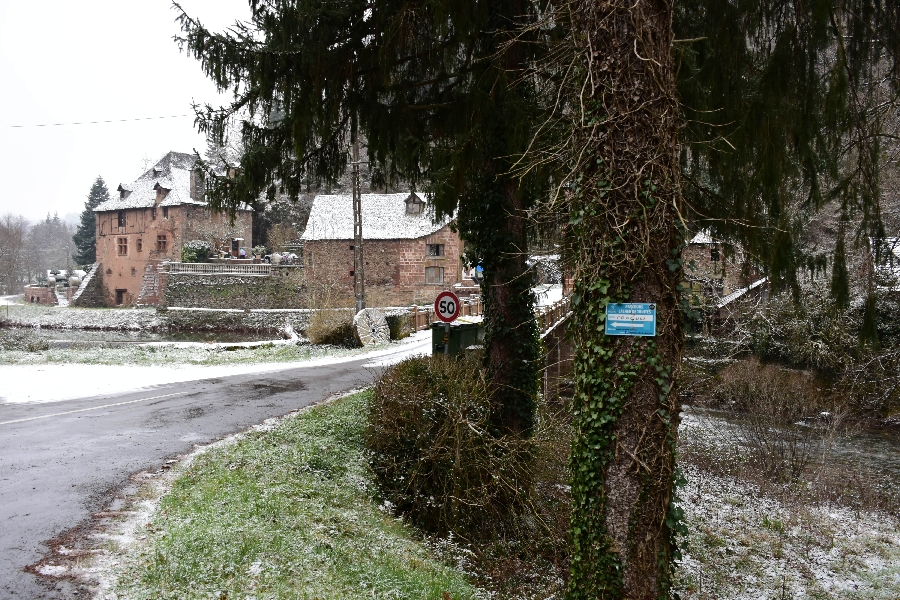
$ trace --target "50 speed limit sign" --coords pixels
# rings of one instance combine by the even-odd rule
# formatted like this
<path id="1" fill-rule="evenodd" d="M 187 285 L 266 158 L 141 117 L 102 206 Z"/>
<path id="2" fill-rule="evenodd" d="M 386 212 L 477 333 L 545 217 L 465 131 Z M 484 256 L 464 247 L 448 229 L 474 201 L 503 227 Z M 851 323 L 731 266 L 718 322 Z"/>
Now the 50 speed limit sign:
<path id="1" fill-rule="evenodd" d="M 454 322 L 460 314 L 460 300 L 453 292 L 445 291 L 439 294 L 435 300 L 434 307 L 437 318 L 446 323 Z"/>

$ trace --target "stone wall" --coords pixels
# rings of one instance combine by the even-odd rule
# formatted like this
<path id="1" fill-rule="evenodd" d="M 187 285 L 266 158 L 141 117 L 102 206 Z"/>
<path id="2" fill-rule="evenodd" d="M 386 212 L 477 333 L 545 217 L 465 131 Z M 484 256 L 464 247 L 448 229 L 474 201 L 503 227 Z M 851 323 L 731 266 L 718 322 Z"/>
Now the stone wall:
<path id="1" fill-rule="evenodd" d="M 273 266 L 270 276 L 233 275 L 215 274 L 204 275 L 177 273 L 169 273 L 166 278 L 161 278 L 160 283 L 164 290 L 161 301 L 163 306 L 171 307 L 226 309 L 289 309 L 308 308 L 304 268 L 297 266 Z"/>
<path id="2" fill-rule="evenodd" d="M 24 287 L 24 300 L 27 304 L 28 302 L 42 304 L 57 305 L 58 303 L 54 288 L 43 286 L 35 286 L 29 285 Z"/>
<path id="3" fill-rule="evenodd" d="M 106 290 L 103 284 L 103 271 L 101 263 L 94 263 L 88 273 L 75 293 L 70 303 L 72 306 L 85 307 L 103 307 L 107 306 Z"/>
<path id="4" fill-rule="evenodd" d="M 458 234 L 446 226 L 432 234 L 418 239 L 368 240 L 364 241 L 366 306 L 406 306 L 415 304 L 430 305 L 441 290 L 453 289 L 453 284 L 463 282 L 461 257 L 462 245 Z M 354 270 L 354 257 L 353 240 L 309 240 L 305 242 L 304 255 L 311 295 L 315 303 L 325 306 L 339 305 L 338 299 L 353 301 Z M 439 267 L 443 269 L 443 283 L 426 283 L 425 267 Z M 431 243 L 444 245 L 444 256 L 428 256 L 428 247 Z M 471 285 L 471 279 L 464 282 Z"/>
<path id="5" fill-rule="evenodd" d="M 309 322 L 310 310 L 254 310 L 250 311 L 221 309 L 174 309 L 162 309 L 159 313 L 170 331 L 247 331 L 276 334 L 284 331 L 287 324 L 297 333 L 305 332 Z"/>

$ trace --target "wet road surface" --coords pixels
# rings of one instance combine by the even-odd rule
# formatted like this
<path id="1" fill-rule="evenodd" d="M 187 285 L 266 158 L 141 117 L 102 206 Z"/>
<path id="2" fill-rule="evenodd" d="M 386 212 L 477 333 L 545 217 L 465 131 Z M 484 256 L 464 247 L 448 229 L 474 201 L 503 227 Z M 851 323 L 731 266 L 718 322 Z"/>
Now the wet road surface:
<path id="1" fill-rule="evenodd" d="M 340 393 L 372 384 L 375 376 L 370 357 L 354 361 L 322 366 L 299 367 L 286 370 L 172 384 L 119 395 L 37 404 L 0 404 L 0 599 L 82 598 L 70 582 L 37 577 L 23 570 L 41 559 L 49 549 L 44 544 L 109 506 L 117 490 L 128 484 L 131 473 L 159 469 L 167 459 L 191 451 L 195 444 L 207 443 L 249 427 L 271 417 L 280 416 Z M 38 385 L 56 385 L 60 382 L 34 382 Z"/>

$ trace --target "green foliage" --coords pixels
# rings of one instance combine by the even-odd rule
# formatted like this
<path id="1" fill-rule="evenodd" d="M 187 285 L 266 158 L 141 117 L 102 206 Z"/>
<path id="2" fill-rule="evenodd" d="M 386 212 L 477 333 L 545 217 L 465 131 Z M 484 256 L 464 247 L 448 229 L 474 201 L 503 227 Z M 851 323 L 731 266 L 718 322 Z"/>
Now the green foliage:
<path id="1" fill-rule="evenodd" d="M 389 330 L 391 340 L 398 340 L 406 338 L 414 332 L 414 325 L 411 314 L 407 313 L 399 314 L 386 315 L 386 320 Z"/>
<path id="2" fill-rule="evenodd" d="M 846 309 L 850 301 L 850 281 L 846 261 L 845 236 L 844 228 L 842 223 L 834 254 L 830 292 L 831 296 L 834 300 L 835 304 L 838 309 Z"/>
<path id="3" fill-rule="evenodd" d="M 371 453 L 371 465 L 381 496 L 416 525 L 427 531 L 445 533 L 450 532 L 468 539 L 486 538 L 501 532 L 514 514 L 522 510 L 531 485 L 531 445 L 516 437 L 497 437 L 491 433 L 492 411 L 488 382 L 477 355 L 467 355 L 459 358 L 431 357 L 411 358 L 389 369 L 376 384 L 369 414 L 366 444 Z"/>
<path id="4" fill-rule="evenodd" d="M 110 200 L 109 192 L 102 177 L 98 176 L 90 190 L 83 210 L 80 217 L 80 222 L 76 231 L 72 238 L 77 249 L 72 259 L 79 265 L 86 266 L 96 262 L 96 220 L 93 209 L 103 202 Z"/>
<path id="5" fill-rule="evenodd" d="M 181 261 L 184 263 L 201 263 L 206 261 L 211 251 L 211 246 L 207 242 L 200 240 L 192 240 L 183 244 L 181 252 Z"/>
<path id="6" fill-rule="evenodd" d="M 805 218 L 831 200 L 839 200 L 843 216 L 859 216 L 860 234 L 881 237 L 879 158 L 887 116 L 887 95 L 896 93 L 900 82 L 900 12 L 896 4 L 879 0 L 853 0 L 836 4 L 824 0 L 780 2 L 697 0 L 675 4 L 675 37 L 684 41 L 675 45 L 679 71 L 678 84 L 686 125 L 682 130 L 682 164 L 687 216 L 719 237 L 736 241 L 766 266 L 776 290 L 787 285 L 795 289 L 798 266 L 806 259 L 798 243 Z"/>
<path id="7" fill-rule="evenodd" d="M 372 483 L 363 442 L 366 409 L 370 394 L 366 392 L 307 410 L 266 430 L 249 432 L 233 443 L 212 448 L 197 457 L 179 473 L 148 525 L 140 531 L 147 539 L 134 546 L 118 569 L 117 595 L 133 599 L 284 598 L 358 599 L 361 595 L 376 598 L 440 598 L 446 593 L 455 600 L 472 600 L 477 594 L 461 573 L 444 563 L 416 537 L 415 532 L 379 508 L 370 495 Z"/>
<path id="8" fill-rule="evenodd" d="M 233 211 L 240 202 L 251 202 L 263 191 L 273 198 L 277 187 L 294 198 L 311 185 L 334 183 L 347 168 L 349 142 L 365 137 L 374 185 L 403 181 L 426 188 L 437 214 L 451 215 L 458 209 L 460 231 L 470 244 L 472 261 L 485 265 L 486 361 L 507 411 L 498 413 L 497 427 L 527 434 L 533 424 L 539 353 L 525 266 L 527 208 L 548 179 L 547 169 L 535 168 L 519 178 L 511 173 L 515 158 L 527 150 L 539 121 L 533 81 L 519 76 L 528 63 L 550 48 L 531 42 L 551 36 L 554 27 L 523 30 L 518 25 L 537 18 L 542 7 L 529 1 L 387 1 L 374 4 L 360 0 L 338 3 L 303 0 L 291 3 L 251 4 L 252 19 L 225 34 L 214 34 L 183 13 L 179 19 L 185 36 L 180 42 L 201 61 L 204 72 L 221 88 L 235 92 L 235 102 L 221 110 L 206 106 L 198 115 L 199 127 L 221 145 L 229 121 L 240 117 L 242 153 L 237 177 L 229 180 L 208 169 L 210 204 Z"/>

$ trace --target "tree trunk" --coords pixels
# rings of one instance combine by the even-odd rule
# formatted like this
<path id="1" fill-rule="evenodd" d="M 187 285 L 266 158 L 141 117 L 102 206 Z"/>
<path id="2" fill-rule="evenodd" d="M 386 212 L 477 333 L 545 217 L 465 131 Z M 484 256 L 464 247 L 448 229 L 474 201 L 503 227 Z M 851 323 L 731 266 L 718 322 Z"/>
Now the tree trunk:
<path id="1" fill-rule="evenodd" d="M 534 316 L 534 299 L 530 274 L 527 269 L 527 244 L 526 215 L 517 181 L 507 176 L 495 176 L 490 164 L 475 187 L 480 197 L 475 211 L 472 203 L 465 204 L 460 213 L 461 230 L 467 242 L 473 245 L 484 269 L 482 288 L 486 332 L 484 341 L 486 366 L 490 375 L 495 409 L 492 413 L 492 426 L 496 435 L 527 436 L 531 434 L 535 416 L 539 361 L 539 345 L 537 325 Z"/>
<path id="2" fill-rule="evenodd" d="M 571 198 L 569 259 L 574 263 L 575 287 L 571 328 L 576 346 L 574 411 L 572 557 L 568 599 L 609 598 L 647 599 L 667 596 L 677 515 L 671 506 L 679 405 L 674 384 L 682 355 L 683 333 L 678 293 L 684 232 L 680 229 L 677 148 L 678 116 L 672 54 L 672 0 L 577 0 L 571 3 L 574 47 L 581 59 L 578 86 L 581 96 L 576 107 L 576 149 L 584 150 Z M 604 331 L 607 303 L 639 302 L 656 304 L 657 337 L 605 336 Z"/>

